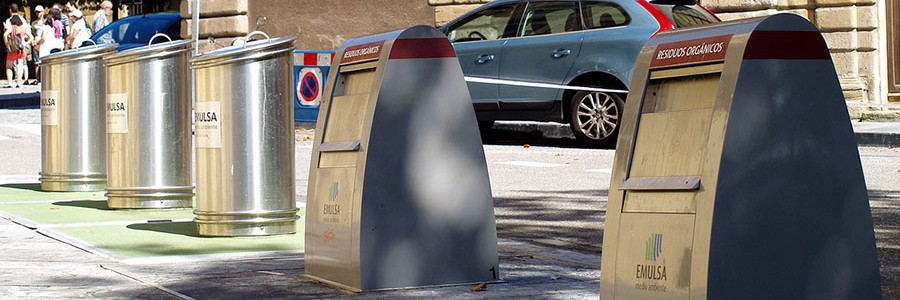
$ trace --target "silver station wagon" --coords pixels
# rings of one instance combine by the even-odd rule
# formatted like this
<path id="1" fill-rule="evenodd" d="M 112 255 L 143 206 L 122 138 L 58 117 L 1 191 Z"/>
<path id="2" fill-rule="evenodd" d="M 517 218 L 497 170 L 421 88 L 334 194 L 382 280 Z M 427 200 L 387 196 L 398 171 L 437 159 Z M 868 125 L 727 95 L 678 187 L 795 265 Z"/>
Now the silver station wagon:
<path id="1" fill-rule="evenodd" d="M 596 0 L 497 0 L 484 5 L 440 27 L 452 42 L 465 75 L 479 124 L 483 128 L 490 128 L 496 120 L 545 121 L 569 123 L 576 138 L 587 143 L 614 147 L 622 114 L 623 104 L 638 53 L 649 38 L 662 31 L 716 22 L 721 22 L 714 14 L 694 1 Z"/>

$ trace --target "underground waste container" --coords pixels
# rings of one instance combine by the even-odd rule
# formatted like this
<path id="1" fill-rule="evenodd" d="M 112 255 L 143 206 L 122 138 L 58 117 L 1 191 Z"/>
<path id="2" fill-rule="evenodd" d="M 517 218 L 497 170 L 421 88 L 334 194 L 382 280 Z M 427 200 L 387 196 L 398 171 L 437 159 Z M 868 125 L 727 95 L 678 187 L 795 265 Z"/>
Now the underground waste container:
<path id="1" fill-rule="evenodd" d="M 107 187 L 107 168 L 105 156 L 106 146 L 106 124 L 104 99 L 106 91 L 106 74 L 103 63 L 104 57 L 115 52 L 117 44 L 103 44 L 54 53 L 41 59 L 41 80 L 42 168 L 40 176 L 41 189 L 45 191 L 101 191 Z"/>
<path id="2" fill-rule="evenodd" d="M 191 41 L 182 40 L 155 44 L 131 49 L 108 56 L 106 60 L 109 78 L 106 107 L 108 185 L 107 189 L 108 207 L 117 209 L 136 208 L 167 208 L 192 207 L 193 187 L 191 180 L 191 124 L 190 71 Z M 159 36 L 150 41 L 164 38 Z"/>
<path id="3" fill-rule="evenodd" d="M 195 57 L 191 63 L 197 77 L 195 112 L 195 138 L 197 177 L 197 205 L 194 211 L 199 234 L 206 236 L 241 236 L 287 234 L 296 232 L 297 209 L 295 202 L 294 163 L 294 130 L 292 54 L 294 38 L 269 38 L 224 48 Z"/>

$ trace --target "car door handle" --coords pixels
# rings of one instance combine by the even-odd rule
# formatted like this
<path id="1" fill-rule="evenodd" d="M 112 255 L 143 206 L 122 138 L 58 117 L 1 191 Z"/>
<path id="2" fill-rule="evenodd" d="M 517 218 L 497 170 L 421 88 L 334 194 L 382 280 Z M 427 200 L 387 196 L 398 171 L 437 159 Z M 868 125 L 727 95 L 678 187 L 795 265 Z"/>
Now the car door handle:
<path id="1" fill-rule="evenodd" d="M 484 55 L 479 55 L 476 59 L 476 63 L 479 64 L 484 64 L 493 60 L 494 60 L 495 56 L 492 54 L 488 54 Z"/>
<path id="2" fill-rule="evenodd" d="M 561 58 L 570 55 L 572 51 L 569 49 L 558 49 L 554 51 L 553 52 L 552 57 L 555 58 Z"/>

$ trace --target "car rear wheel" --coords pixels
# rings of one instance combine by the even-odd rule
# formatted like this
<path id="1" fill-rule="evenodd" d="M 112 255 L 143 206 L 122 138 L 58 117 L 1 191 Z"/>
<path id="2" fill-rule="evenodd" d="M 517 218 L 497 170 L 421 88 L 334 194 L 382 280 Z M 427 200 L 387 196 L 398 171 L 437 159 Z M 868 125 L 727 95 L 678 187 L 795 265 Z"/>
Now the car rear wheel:
<path id="1" fill-rule="evenodd" d="M 569 108 L 570 126 L 576 138 L 580 141 L 598 145 L 611 147 L 615 145 L 622 117 L 624 102 L 620 96 L 613 93 L 578 91 L 572 96 Z"/>

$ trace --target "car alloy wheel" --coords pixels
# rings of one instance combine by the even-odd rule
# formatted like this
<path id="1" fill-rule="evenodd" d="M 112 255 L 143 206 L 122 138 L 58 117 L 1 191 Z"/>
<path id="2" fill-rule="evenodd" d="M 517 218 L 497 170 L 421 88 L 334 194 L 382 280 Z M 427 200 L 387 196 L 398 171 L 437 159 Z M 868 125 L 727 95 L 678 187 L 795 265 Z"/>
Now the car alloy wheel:
<path id="1" fill-rule="evenodd" d="M 571 106 L 571 127 L 577 138 L 584 140 L 602 141 L 606 143 L 614 143 L 622 115 L 623 102 L 620 96 L 616 94 L 601 92 L 588 92 L 580 91 L 573 96 Z"/>

